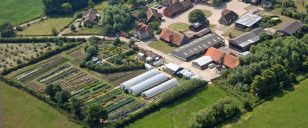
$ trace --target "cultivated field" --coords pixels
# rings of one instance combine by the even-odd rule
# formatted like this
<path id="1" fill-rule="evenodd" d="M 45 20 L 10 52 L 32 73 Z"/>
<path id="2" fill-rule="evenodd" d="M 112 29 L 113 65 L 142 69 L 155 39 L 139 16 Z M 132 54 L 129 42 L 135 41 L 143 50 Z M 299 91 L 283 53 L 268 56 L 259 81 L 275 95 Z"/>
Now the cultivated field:
<path id="1" fill-rule="evenodd" d="M 53 43 L 28 43 L 24 44 L 22 43 L 14 44 L 16 43 L 5 44 L 1 43 L 0 46 L 0 71 L 1 71 L 5 68 L 6 68 L 18 65 L 16 64 L 24 63 L 28 61 L 32 58 L 36 58 L 40 56 L 48 51 L 52 50 L 58 47 L 58 46 Z"/>
<path id="2" fill-rule="evenodd" d="M 148 128 L 167 128 L 172 127 L 172 123 L 174 128 L 184 128 L 188 126 L 189 124 L 190 117 L 195 113 L 204 108 L 217 101 L 226 97 L 227 97 L 226 93 L 222 90 L 214 86 L 209 86 L 208 88 L 200 90 L 196 92 L 193 92 L 189 95 L 171 104 L 160 109 L 160 110 L 153 113 L 149 114 L 143 118 L 136 121 L 128 126 L 126 127 L 129 128 L 142 128 L 145 126 Z"/>
<path id="3" fill-rule="evenodd" d="M 67 16 L 63 17 L 50 17 L 47 19 L 43 21 L 41 21 L 37 23 L 33 24 L 30 26 L 25 27 L 24 30 L 17 33 L 19 35 L 52 35 L 52 30 L 53 28 L 57 30 L 57 32 L 61 31 L 66 25 L 67 27 L 69 23 L 74 20 L 74 17 L 72 16 Z"/>
<path id="4" fill-rule="evenodd" d="M 3 128 L 55 128 L 81 128 L 81 126 L 69 121 L 66 117 L 59 112 L 54 109 L 47 104 L 32 96 L 22 91 L 15 88 L 9 86 L 2 82 L 0 82 L 0 97 L 2 108 L 1 113 L 2 118 Z"/>
<path id="5" fill-rule="evenodd" d="M 43 4 L 41 0 L 0 0 L 0 23 L 6 21 L 7 21 L 15 25 L 28 21 L 35 18 L 39 17 L 43 15 Z"/>
<path id="6" fill-rule="evenodd" d="M 282 94 L 271 100 L 266 102 L 259 106 L 254 109 L 253 112 L 246 113 L 237 123 L 231 125 L 232 127 L 237 128 L 251 128 L 249 127 L 258 128 L 295 128 L 306 127 L 308 124 L 307 120 L 308 110 L 307 112 L 308 104 L 308 78 L 299 84 L 295 86 L 295 91 L 288 92 L 284 95 Z M 226 126 L 230 128 L 230 125 Z"/>

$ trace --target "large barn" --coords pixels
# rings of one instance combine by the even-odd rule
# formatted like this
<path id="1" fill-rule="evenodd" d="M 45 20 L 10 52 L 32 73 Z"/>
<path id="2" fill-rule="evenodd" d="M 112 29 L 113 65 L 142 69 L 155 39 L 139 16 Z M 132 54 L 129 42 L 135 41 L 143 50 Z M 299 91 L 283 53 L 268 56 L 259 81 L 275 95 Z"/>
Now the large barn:
<path id="1" fill-rule="evenodd" d="M 180 59 L 185 61 L 189 61 L 204 54 L 207 49 L 211 47 L 216 47 L 216 48 L 220 47 L 224 45 L 224 39 L 216 34 L 209 34 L 195 40 L 188 44 L 182 46 L 172 51 L 171 54 L 176 57 Z"/>

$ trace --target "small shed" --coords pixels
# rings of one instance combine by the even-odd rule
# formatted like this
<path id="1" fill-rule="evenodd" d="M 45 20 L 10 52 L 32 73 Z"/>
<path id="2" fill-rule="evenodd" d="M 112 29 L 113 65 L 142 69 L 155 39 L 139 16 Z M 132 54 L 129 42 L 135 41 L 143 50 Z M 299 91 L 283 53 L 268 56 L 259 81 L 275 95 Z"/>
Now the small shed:
<path id="1" fill-rule="evenodd" d="M 209 64 L 213 61 L 211 57 L 209 56 L 203 56 L 199 58 L 192 62 L 192 65 L 197 68 L 202 70 L 207 68 Z"/>
<path id="2" fill-rule="evenodd" d="M 183 68 L 178 65 L 174 63 L 170 63 L 166 64 L 166 72 L 168 72 L 168 73 L 173 75 L 177 73 L 179 71 L 183 69 Z"/>

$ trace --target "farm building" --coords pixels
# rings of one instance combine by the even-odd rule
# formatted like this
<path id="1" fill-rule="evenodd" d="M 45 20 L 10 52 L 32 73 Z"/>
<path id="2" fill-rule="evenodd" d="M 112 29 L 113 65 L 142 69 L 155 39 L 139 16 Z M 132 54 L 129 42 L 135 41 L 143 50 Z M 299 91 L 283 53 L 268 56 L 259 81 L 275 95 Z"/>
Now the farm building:
<path id="1" fill-rule="evenodd" d="M 297 32 L 301 30 L 302 27 L 304 27 L 304 24 L 298 21 L 292 21 L 294 22 L 290 22 L 284 25 L 285 26 L 281 29 L 277 30 L 277 32 L 282 34 L 285 35 L 292 35 Z"/>
<path id="2" fill-rule="evenodd" d="M 223 58 L 225 55 L 225 53 L 213 47 L 212 47 L 208 49 L 205 55 L 206 56 L 212 57 L 211 58 L 214 62 L 218 64 L 222 64 L 223 62 Z"/>
<path id="3" fill-rule="evenodd" d="M 147 23 L 154 21 L 159 21 L 159 23 L 162 19 L 162 14 L 161 14 L 156 10 L 152 8 L 149 8 L 147 11 Z"/>
<path id="4" fill-rule="evenodd" d="M 149 89 L 167 80 L 168 78 L 164 73 L 160 73 L 160 74 L 154 76 L 148 79 L 143 79 L 143 81 L 142 82 L 137 84 L 133 86 L 129 89 L 129 93 L 130 93 L 136 96 Z"/>
<path id="5" fill-rule="evenodd" d="M 208 19 L 205 18 L 202 22 L 198 22 L 192 23 L 189 27 L 190 30 L 196 32 L 197 32 L 203 29 L 203 28 L 207 28 L 205 27 L 209 26 L 209 22 Z"/>
<path id="6" fill-rule="evenodd" d="M 233 69 L 239 66 L 240 65 L 240 61 L 239 58 L 236 57 L 230 54 L 226 54 L 224 58 L 223 64 L 227 67 Z"/>
<path id="7" fill-rule="evenodd" d="M 197 33 L 193 35 L 193 37 L 198 38 L 199 38 L 207 34 L 211 33 L 211 29 L 209 28 L 205 28 L 201 30 Z"/>
<path id="8" fill-rule="evenodd" d="M 202 70 L 208 67 L 209 64 L 213 61 L 211 57 L 207 56 L 203 56 L 199 58 L 192 62 L 192 65 L 197 68 Z"/>
<path id="9" fill-rule="evenodd" d="M 85 26 L 91 25 L 95 23 L 100 16 L 95 10 L 91 8 L 91 9 L 86 10 L 82 15 L 82 25 Z"/>
<path id="10" fill-rule="evenodd" d="M 176 57 L 182 60 L 187 61 L 188 61 L 200 56 L 201 55 L 203 55 L 206 50 L 211 47 L 215 47 L 217 48 L 224 45 L 224 39 L 216 34 L 209 34 L 195 40 L 190 43 L 180 47 L 172 51 L 171 54 Z"/>
<path id="11" fill-rule="evenodd" d="M 135 32 L 134 30 L 135 35 L 138 39 L 143 40 L 148 39 L 154 36 L 153 32 L 155 31 L 150 27 L 150 26 L 143 23 L 139 23 L 135 28 Z"/>
<path id="12" fill-rule="evenodd" d="M 226 25 L 230 25 L 231 24 L 236 20 L 237 20 L 239 16 L 237 15 L 239 14 L 237 14 L 233 11 L 226 9 L 223 10 L 221 15 L 222 15 L 220 19 L 219 18 L 219 23 Z"/>
<path id="13" fill-rule="evenodd" d="M 131 87 L 141 82 L 154 76 L 159 74 L 159 71 L 157 69 L 153 69 L 151 70 L 146 72 L 142 74 L 127 81 L 119 85 L 125 90 L 127 90 Z"/>
<path id="14" fill-rule="evenodd" d="M 176 46 L 180 46 L 189 42 L 189 39 L 183 34 L 179 32 L 177 32 L 167 28 L 164 28 L 160 34 L 160 39 L 166 42 Z"/>
<path id="15" fill-rule="evenodd" d="M 249 29 L 250 30 L 256 27 L 257 27 L 258 23 L 261 22 L 262 18 L 261 16 L 255 14 L 249 13 L 246 14 L 242 16 L 236 21 L 235 22 L 235 28 L 241 30 L 245 30 Z"/>
<path id="16" fill-rule="evenodd" d="M 171 79 L 161 84 L 146 91 L 141 94 L 145 99 L 148 99 L 153 97 L 167 90 L 176 86 L 177 84 L 177 80 L 178 79 L 174 78 L 172 79 Z"/>
<path id="17" fill-rule="evenodd" d="M 242 52 L 249 50 L 250 46 L 257 43 L 260 39 L 261 32 L 262 33 L 267 32 L 261 28 L 257 28 L 251 31 L 241 35 L 235 38 L 230 40 L 229 43 L 231 48 L 234 48 L 240 51 L 244 51 Z"/>
<path id="18" fill-rule="evenodd" d="M 170 5 L 170 6 L 165 9 L 164 10 L 163 12 L 166 17 L 173 17 L 193 7 L 193 3 L 189 0 L 185 0 L 182 2 L 177 2 L 173 4 Z"/>
<path id="19" fill-rule="evenodd" d="M 179 71 L 183 69 L 183 68 L 176 64 L 172 63 L 168 63 L 167 65 L 166 63 L 166 72 L 168 72 L 168 73 L 173 75 Z"/>
<path id="20" fill-rule="evenodd" d="M 176 74 L 179 76 L 187 79 L 191 79 L 196 78 L 196 75 L 191 72 L 191 71 L 184 69 L 180 71 Z"/>

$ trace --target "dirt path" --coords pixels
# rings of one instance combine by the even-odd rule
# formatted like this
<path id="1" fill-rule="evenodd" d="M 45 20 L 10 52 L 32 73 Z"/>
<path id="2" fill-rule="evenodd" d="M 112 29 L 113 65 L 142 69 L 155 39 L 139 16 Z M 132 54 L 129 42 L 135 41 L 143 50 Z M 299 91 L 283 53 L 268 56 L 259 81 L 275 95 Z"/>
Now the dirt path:
<path id="1" fill-rule="evenodd" d="M 28 26 L 28 24 L 32 25 L 33 24 L 40 22 L 42 18 L 44 19 L 44 20 L 48 18 L 47 16 L 43 16 L 43 17 L 40 17 L 32 20 L 25 23 L 19 24 L 21 25 L 17 25 L 15 26 L 19 26 L 23 28 L 24 27 Z"/>

